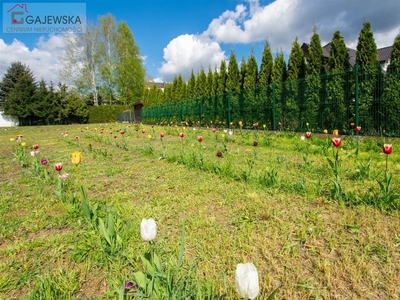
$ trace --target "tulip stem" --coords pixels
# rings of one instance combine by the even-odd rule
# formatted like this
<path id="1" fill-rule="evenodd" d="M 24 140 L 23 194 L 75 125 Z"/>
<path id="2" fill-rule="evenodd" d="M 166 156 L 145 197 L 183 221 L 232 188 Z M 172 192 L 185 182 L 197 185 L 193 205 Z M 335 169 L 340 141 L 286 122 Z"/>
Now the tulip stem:
<path id="1" fill-rule="evenodd" d="M 386 174 L 388 171 L 388 155 L 386 155 Z"/>

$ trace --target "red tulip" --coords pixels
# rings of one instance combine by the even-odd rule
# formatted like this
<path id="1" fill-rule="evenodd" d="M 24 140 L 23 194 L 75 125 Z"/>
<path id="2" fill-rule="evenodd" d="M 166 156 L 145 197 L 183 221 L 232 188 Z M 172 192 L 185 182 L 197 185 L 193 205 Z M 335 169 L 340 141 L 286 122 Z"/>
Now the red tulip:
<path id="1" fill-rule="evenodd" d="M 141 132 L 144 134 L 146 131 L 143 129 Z"/>
<path id="2" fill-rule="evenodd" d="M 393 146 L 390 144 L 384 144 L 382 148 L 383 152 L 383 153 L 388 155 L 392 153 L 393 149 Z"/>
<path id="3" fill-rule="evenodd" d="M 75 139 L 78 140 L 79 138 L 79 136 L 75 136 Z"/>
<path id="4" fill-rule="evenodd" d="M 305 135 L 306 138 L 309 139 L 311 138 L 312 134 L 311 132 L 306 132 Z"/>
<path id="5" fill-rule="evenodd" d="M 218 151 L 216 155 L 217 157 L 222 158 L 223 156 L 222 152 L 220 151 Z"/>
<path id="6" fill-rule="evenodd" d="M 120 133 L 122 135 L 126 132 L 123 130 L 121 130 Z"/>
<path id="7" fill-rule="evenodd" d="M 31 147 L 35 150 L 37 150 L 39 148 L 38 144 L 35 144 Z"/>
<path id="8" fill-rule="evenodd" d="M 164 133 L 160 133 L 160 138 L 162 139 L 164 137 Z"/>
<path id="9" fill-rule="evenodd" d="M 358 132 L 360 132 L 362 128 L 361 126 L 357 126 L 355 130 Z"/>
<path id="10" fill-rule="evenodd" d="M 254 141 L 253 144 L 254 147 L 257 147 L 258 146 L 258 142 L 256 141 Z"/>
<path id="11" fill-rule="evenodd" d="M 179 137 L 184 138 L 184 136 L 185 136 L 183 132 L 182 131 L 179 135 Z"/>
<path id="12" fill-rule="evenodd" d="M 258 123 L 254 123 L 253 126 L 253 127 L 257 128 L 258 127 Z"/>
<path id="13" fill-rule="evenodd" d="M 216 128 L 213 128 L 212 131 L 214 134 L 216 132 Z"/>
<path id="14" fill-rule="evenodd" d="M 354 123 L 350 123 L 350 125 L 353 129 L 355 125 Z"/>
<path id="15" fill-rule="evenodd" d="M 340 138 L 334 138 L 330 141 L 332 141 L 333 146 L 338 147 L 340 147 L 342 142 L 342 139 Z"/>
<path id="16" fill-rule="evenodd" d="M 54 165 L 54 169 L 59 172 L 61 171 L 63 167 L 62 163 L 57 163 Z"/>
<path id="17" fill-rule="evenodd" d="M 203 137 L 202 136 L 198 136 L 197 140 L 199 140 L 197 141 L 201 143 L 203 141 Z"/>

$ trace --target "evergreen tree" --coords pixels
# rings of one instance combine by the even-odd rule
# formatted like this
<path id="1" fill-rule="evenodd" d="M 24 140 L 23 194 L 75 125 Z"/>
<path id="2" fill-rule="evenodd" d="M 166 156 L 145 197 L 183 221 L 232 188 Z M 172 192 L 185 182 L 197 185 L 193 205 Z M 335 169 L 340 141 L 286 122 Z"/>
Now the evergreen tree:
<path id="1" fill-rule="evenodd" d="M 260 71 L 258 75 L 258 84 L 260 88 L 259 98 L 258 102 L 265 112 L 262 122 L 268 126 L 269 128 L 273 128 L 274 125 L 272 121 L 272 117 L 271 84 L 271 75 L 273 63 L 273 59 L 271 50 L 269 42 L 265 41 L 261 60 Z"/>
<path id="2" fill-rule="evenodd" d="M 191 74 L 188 81 L 187 88 L 187 99 L 192 99 L 196 97 L 196 89 L 195 91 L 196 85 L 196 77 L 195 77 L 193 69 L 192 68 Z"/>
<path id="3" fill-rule="evenodd" d="M 227 107 L 228 109 L 227 100 L 227 70 L 226 61 L 222 59 L 220 66 L 218 78 L 218 82 L 217 99 L 215 109 L 214 111 L 216 112 L 215 118 L 215 122 L 217 122 L 227 120 Z"/>
<path id="4" fill-rule="evenodd" d="M 202 110 L 203 112 L 203 119 L 205 123 L 206 124 L 207 124 L 214 119 L 213 110 L 214 102 L 213 104 L 214 96 L 213 85 L 214 79 L 214 75 L 211 68 L 209 66 L 206 81 L 206 92 L 204 97 L 203 98 Z"/>
<path id="5" fill-rule="evenodd" d="M 286 96 L 285 119 L 282 121 L 290 127 L 290 128 L 297 129 L 299 128 L 299 103 L 302 102 L 298 99 L 302 99 L 304 95 L 304 86 L 305 64 L 304 55 L 301 47 L 298 42 L 298 38 L 296 37 L 292 45 L 291 51 L 289 56 L 288 65 L 288 80 L 285 84 L 286 90 L 287 91 Z"/>
<path id="6" fill-rule="evenodd" d="M 181 75 L 179 74 L 177 77 L 176 95 L 178 101 L 186 100 L 186 88 L 185 83 Z"/>
<path id="7" fill-rule="evenodd" d="M 45 82 L 43 78 L 39 83 L 38 87 L 35 93 L 32 107 L 33 115 L 40 118 L 42 122 L 47 119 L 51 116 L 51 110 L 54 106 L 54 103 L 52 103 L 52 99 L 48 90 Z"/>
<path id="8" fill-rule="evenodd" d="M 179 99 L 180 89 L 180 84 L 177 76 L 175 76 L 172 83 L 171 94 L 172 102 L 177 102 L 181 99 Z"/>
<path id="9" fill-rule="evenodd" d="M 392 47 L 391 55 L 390 60 L 391 62 L 395 61 L 399 61 L 400 59 L 400 34 L 396 36 L 394 43 Z"/>
<path id="10" fill-rule="evenodd" d="M 383 110 L 385 115 L 386 115 L 384 127 L 386 132 L 399 134 L 400 114 L 400 50 L 400 34 L 395 39 L 392 49 L 390 63 L 387 70 L 387 74 L 384 86 L 384 93 L 382 98 Z"/>
<path id="11" fill-rule="evenodd" d="M 242 58 L 240 66 L 240 88 L 238 89 L 243 90 L 244 88 L 244 83 L 247 71 L 247 63 L 243 55 Z"/>
<path id="12" fill-rule="evenodd" d="M 330 73 L 326 78 L 326 87 L 327 95 L 325 99 L 325 103 L 320 107 L 321 115 L 321 124 L 322 128 L 330 128 L 345 129 L 348 122 L 346 112 L 346 108 L 348 105 L 350 96 L 348 92 L 348 86 L 346 85 L 348 72 L 350 69 L 350 57 L 343 38 L 340 31 L 336 30 L 331 41 L 331 46 L 330 55 L 328 61 L 328 68 Z"/>
<path id="13" fill-rule="evenodd" d="M 141 101 L 145 84 L 145 72 L 142 59 L 140 55 L 140 52 L 132 33 L 128 26 L 125 22 L 121 22 L 118 26 L 117 45 L 117 56 L 118 62 L 116 66 L 116 85 L 120 103 L 123 104 L 133 104 Z"/>
<path id="14" fill-rule="evenodd" d="M 258 92 L 257 88 L 258 84 L 258 68 L 256 59 L 253 50 L 248 58 L 247 65 L 247 70 L 244 76 L 243 85 L 243 92 L 244 102 L 243 107 L 245 111 L 245 119 L 251 123 L 254 124 L 262 121 L 262 115 L 259 113 L 263 111 L 262 110 L 258 101 Z"/>
<path id="15" fill-rule="evenodd" d="M 35 95 L 37 87 L 33 77 L 29 73 L 25 73 L 17 82 L 14 87 L 11 91 L 7 96 L 6 102 L 4 104 L 4 110 L 5 114 L 17 117 L 20 119 L 20 125 L 31 125 L 34 118 L 34 112 L 33 108 L 35 101 Z"/>
<path id="16" fill-rule="evenodd" d="M 311 127 L 316 130 L 320 126 L 317 119 L 321 100 L 320 98 L 320 94 L 322 86 L 321 81 L 321 75 L 324 74 L 324 62 L 323 51 L 320 38 L 317 32 L 317 28 L 313 27 L 313 33 L 308 50 L 308 55 L 306 58 L 306 85 L 304 102 L 301 108 L 301 122 L 300 126 L 304 128 L 306 123 L 309 123 Z"/>
<path id="17" fill-rule="evenodd" d="M 196 80 L 195 89 L 195 97 L 198 98 L 203 96 L 206 95 L 207 89 L 207 77 L 206 75 L 203 67 L 201 67 L 200 71 L 197 76 Z"/>
<path id="18" fill-rule="evenodd" d="M 230 121 L 238 122 L 242 120 L 242 117 L 240 113 L 239 101 L 240 85 L 240 76 L 238 64 L 236 58 L 235 52 L 232 49 L 230 56 L 228 68 L 226 84 L 226 88 L 229 93 L 229 98 L 231 111 L 231 117 Z"/>
<path id="19" fill-rule="evenodd" d="M 276 120 L 278 120 L 288 129 L 294 129 L 289 127 L 289 124 L 284 124 L 285 117 L 283 109 L 285 106 L 285 89 L 284 82 L 286 81 L 287 77 L 286 63 L 282 51 L 278 53 L 277 52 L 272 69 L 271 79 L 273 83 L 273 93 L 275 98 L 276 110 Z"/>
<path id="20" fill-rule="evenodd" d="M 28 66 L 25 65 L 18 61 L 19 62 L 12 62 L 10 66 L 7 70 L 3 77 L 1 82 L 0 83 L 0 108 L 1 106 L 2 102 L 4 106 L 4 102 L 8 100 L 7 99 L 8 96 L 15 87 L 16 84 L 18 83 L 19 79 L 25 75 L 27 75 L 33 78 L 33 75 L 31 71 Z"/>
<path id="21" fill-rule="evenodd" d="M 357 69 L 359 86 L 358 87 L 358 97 L 359 125 L 363 126 L 363 131 L 368 132 L 375 132 L 379 128 L 374 128 L 374 124 L 379 126 L 381 119 L 381 114 L 374 114 L 380 111 L 379 103 L 375 102 L 375 99 L 379 99 L 381 91 L 379 90 L 382 78 L 381 68 L 378 63 L 378 55 L 377 48 L 371 27 L 371 24 L 365 20 L 359 35 L 358 39 L 356 59 L 356 65 Z"/>

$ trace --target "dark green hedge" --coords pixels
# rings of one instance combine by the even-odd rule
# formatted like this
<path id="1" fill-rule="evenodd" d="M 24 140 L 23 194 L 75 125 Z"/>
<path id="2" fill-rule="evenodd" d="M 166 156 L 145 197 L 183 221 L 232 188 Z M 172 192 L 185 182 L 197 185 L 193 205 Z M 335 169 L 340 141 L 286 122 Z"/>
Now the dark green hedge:
<path id="1" fill-rule="evenodd" d="M 122 105 L 104 105 L 100 106 L 93 106 L 89 108 L 89 123 L 103 123 L 114 122 L 118 120 L 118 114 L 119 114 L 126 110 L 131 110 L 132 108 L 133 107 Z"/>

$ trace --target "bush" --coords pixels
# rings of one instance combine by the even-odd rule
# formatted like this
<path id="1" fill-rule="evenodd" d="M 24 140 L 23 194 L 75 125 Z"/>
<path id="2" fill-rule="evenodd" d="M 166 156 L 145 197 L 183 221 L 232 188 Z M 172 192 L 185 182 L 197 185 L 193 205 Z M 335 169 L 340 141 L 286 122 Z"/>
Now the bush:
<path id="1" fill-rule="evenodd" d="M 133 108 L 128 106 L 122 105 L 105 105 L 103 106 L 93 106 L 89 108 L 89 123 L 101 123 L 114 122 L 118 120 L 118 114 L 121 113 L 126 110 L 131 109 Z"/>

